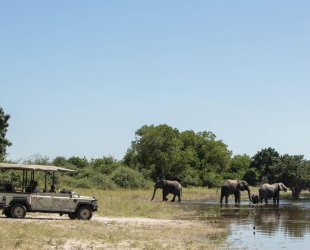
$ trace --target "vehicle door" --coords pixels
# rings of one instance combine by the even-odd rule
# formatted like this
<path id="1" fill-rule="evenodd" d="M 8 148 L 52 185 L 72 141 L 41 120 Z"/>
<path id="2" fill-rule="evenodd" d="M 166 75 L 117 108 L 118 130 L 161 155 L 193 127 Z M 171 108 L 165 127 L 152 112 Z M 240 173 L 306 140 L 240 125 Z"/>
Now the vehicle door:
<path id="1" fill-rule="evenodd" d="M 30 193 L 32 210 L 37 211 L 48 211 L 53 209 L 53 194 L 51 193 L 44 193 L 39 192 L 37 193 L 32 193 L 31 195 Z"/>
<path id="2" fill-rule="evenodd" d="M 57 211 L 69 212 L 73 211 L 72 202 L 72 195 L 67 193 L 54 193 L 53 196 L 54 198 L 53 209 Z"/>

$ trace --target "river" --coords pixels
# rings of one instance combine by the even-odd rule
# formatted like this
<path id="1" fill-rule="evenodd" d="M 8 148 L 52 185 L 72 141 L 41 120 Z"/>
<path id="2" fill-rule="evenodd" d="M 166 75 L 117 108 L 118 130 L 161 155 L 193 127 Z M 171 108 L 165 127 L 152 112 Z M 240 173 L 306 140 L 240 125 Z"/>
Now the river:
<path id="1" fill-rule="evenodd" d="M 188 209 L 196 210 L 195 219 L 208 220 L 213 220 L 221 226 L 229 229 L 225 244 L 219 249 L 299 249 L 310 249 L 310 194 L 304 194 L 300 198 L 296 199 L 288 197 L 280 197 L 280 204 L 273 204 L 273 200 L 269 200 L 269 204 L 252 204 L 248 201 L 243 201 L 237 205 L 232 202 L 225 204 L 219 204 L 219 202 L 185 202 Z"/>

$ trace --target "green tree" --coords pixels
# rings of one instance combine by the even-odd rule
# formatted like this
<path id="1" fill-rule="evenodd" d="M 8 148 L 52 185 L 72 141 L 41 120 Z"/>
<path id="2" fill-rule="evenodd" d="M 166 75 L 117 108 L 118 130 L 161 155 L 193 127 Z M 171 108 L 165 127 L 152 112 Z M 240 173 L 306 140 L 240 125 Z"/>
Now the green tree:
<path id="1" fill-rule="evenodd" d="M 139 172 L 150 173 L 152 179 L 154 180 L 167 177 L 171 179 L 177 177 L 181 180 L 184 180 L 186 185 L 200 185 L 207 174 L 213 172 L 219 175 L 225 170 L 229 168 L 231 153 L 227 148 L 227 145 L 220 140 L 216 140 L 216 136 L 211 132 L 204 131 L 196 133 L 192 130 L 188 130 L 181 133 L 176 129 L 164 124 L 157 126 L 144 126 L 136 131 L 136 140 L 132 142 L 132 146 L 128 149 L 124 159 L 124 163 Z"/>
<path id="2" fill-rule="evenodd" d="M 225 178 L 223 179 L 244 179 L 244 176 L 249 169 L 250 164 L 252 160 L 251 157 L 245 154 L 241 155 L 234 155 L 234 156 L 231 160 L 230 166 L 226 173 L 224 174 Z"/>
<path id="3" fill-rule="evenodd" d="M 204 131 L 197 133 L 197 140 L 196 149 L 199 160 L 199 168 L 203 173 L 208 172 L 214 172 L 220 174 L 228 169 L 230 165 L 230 161 L 232 152 L 227 149 L 228 146 L 220 140 L 216 140 L 216 136 L 212 132 Z"/>
<path id="4" fill-rule="evenodd" d="M 310 162 L 306 160 L 305 160 L 303 155 L 295 155 L 291 156 L 287 154 L 286 154 L 281 157 L 281 166 L 280 177 L 282 182 L 288 187 L 292 190 L 292 196 L 297 198 L 302 190 L 307 190 L 310 186 Z"/>
<path id="5" fill-rule="evenodd" d="M 117 160 L 112 157 L 107 157 L 103 156 L 105 157 L 95 159 L 91 159 L 91 163 L 89 164 L 97 171 L 95 172 L 99 172 L 103 174 L 109 175 L 113 172 L 114 172 L 116 168 L 118 168 L 120 164 L 119 164 Z"/>
<path id="6" fill-rule="evenodd" d="M 154 181 L 159 178 L 165 179 L 166 176 L 173 176 L 178 173 L 178 169 L 180 165 L 181 161 L 181 150 L 182 143 L 179 137 L 179 131 L 165 124 L 155 126 L 153 125 L 149 126 L 145 125 L 138 129 L 135 134 L 136 136 L 135 141 L 132 142 L 131 149 L 127 150 L 127 153 L 124 158 L 124 162 L 133 164 L 140 163 L 135 166 L 138 167 L 140 172 L 143 168 L 149 169 L 154 167 L 154 171 L 151 176 Z"/>
<path id="7" fill-rule="evenodd" d="M 2 161 L 5 159 L 6 155 L 6 148 L 12 145 L 12 144 L 7 138 L 6 140 L 6 136 L 8 125 L 9 127 L 8 120 L 10 119 L 10 115 L 4 113 L 3 109 L 0 106 L 0 161 Z"/>
<path id="8" fill-rule="evenodd" d="M 252 158 L 253 159 L 250 165 L 250 168 L 252 168 L 256 169 L 259 174 L 260 172 L 260 176 L 261 182 L 265 182 L 266 179 L 269 184 L 275 183 L 274 182 L 277 178 L 278 171 L 281 164 L 281 159 L 279 154 L 275 149 L 268 147 L 270 148 L 264 149 L 263 149 L 255 154 Z"/>
<path id="9" fill-rule="evenodd" d="M 153 184 L 153 183 L 149 181 L 144 179 L 143 175 L 139 172 L 132 169 L 128 167 L 120 167 L 114 171 L 111 175 L 111 179 L 117 186 L 121 188 L 132 189 L 137 189 L 141 188 L 143 189 L 150 188 Z"/>
<path id="10" fill-rule="evenodd" d="M 88 160 L 84 157 L 85 158 L 75 157 L 70 157 L 67 161 L 67 162 L 72 164 L 79 168 L 84 168 L 88 166 L 89 164 Z"/>
<path id="11" fill-rule="evenodd" d="M 62 156 L 59 156 L 55 158 L 52 162 L 52 164 L 59 167 L 63 167 L 67 164 L 67 160 L 66 158 Z"/>

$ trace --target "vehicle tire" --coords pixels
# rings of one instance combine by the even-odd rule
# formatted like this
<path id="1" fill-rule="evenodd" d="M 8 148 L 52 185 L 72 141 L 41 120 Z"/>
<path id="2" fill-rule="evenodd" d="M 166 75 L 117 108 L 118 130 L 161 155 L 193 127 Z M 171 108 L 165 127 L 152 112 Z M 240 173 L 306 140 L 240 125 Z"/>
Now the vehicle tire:
<path id="1" fill-rule="evenodd" d="M 74 213 L 69 213 L 68 215 L 71 220 L 78 218 L 76 217 L 78 216 Z"/>
<path id="2" fill-rule="evenodd" d="M 16 204 L 14 205 L 13 205 L 10 211 L 11 217 L 14 218 L 24 218 L 26 215 L 26 208 L 21 204 Z"/>
<path id="3" fill-rule="evenodd" d="M 92 213 L 91 209 L 87 206 L 83 206 L 79 208 L 77 214 L 77 218 L 80 220 L 90 220 L 92 217 Z"/>
<path id="4" fill-rule="evenodd" d="M 11 218 L 10 210 L 6 210 L 5 208 L 4 212 L 5 216 L 9 218 Z"/>

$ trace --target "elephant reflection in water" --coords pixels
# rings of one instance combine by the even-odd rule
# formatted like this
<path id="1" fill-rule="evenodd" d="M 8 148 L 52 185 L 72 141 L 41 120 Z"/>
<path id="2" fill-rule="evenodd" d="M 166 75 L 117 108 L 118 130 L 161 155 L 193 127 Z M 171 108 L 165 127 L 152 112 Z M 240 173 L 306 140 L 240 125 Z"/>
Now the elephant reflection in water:
<path id="1" fill-rule="evenodd" d="M 270 235 L 274 235 L 282 226 L 282 220 L 285 220 L 286 215 L 284 214 L 286 213 L 281 213 L 279 210 L 279 206 L 277 205 L 272 205 L 272 207 L 270 206 L 269 205 L 267 210 L 265 206 L 256 206 L 255 212 L 256 210 L 255 220 L 254 224 L 256 225 L 256 228 L 258 228 L 266 234 Z"/>
<path id="2" fill-rule="evenodd" d="M 262 203 L 262 200 L 265 200 L 265 203 L 268 203 L 268 199 L 273 198 L 274 203 L 279 203 L 279 199 L 280 191 L 282 191 L 286 192 L 288 188 L 282 183 L 275 183 L 271 185 L 269 184 L 264 184 L 260 186 L 259 191 L 259 202 Z"/>
<path id="3" fill-rule="evenodd" d="M 302 206 L 297 205 L 281 206 L 277 204 L 274 204 L 266 206 L 255 206 L 255 214 L 254 223 L 257 229 L 261 230 L 265 234 L 269 235 L 273 235 L 281 231 L 283 231 L 288 235 L 292 237 L 303 237 L 308 234 L 309 230 L 309 225 L 308 220 L 310 212 Z"/>

